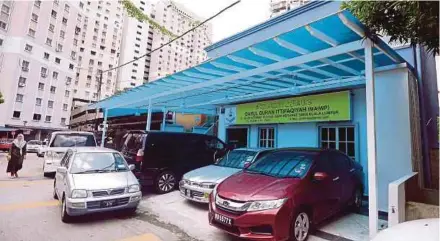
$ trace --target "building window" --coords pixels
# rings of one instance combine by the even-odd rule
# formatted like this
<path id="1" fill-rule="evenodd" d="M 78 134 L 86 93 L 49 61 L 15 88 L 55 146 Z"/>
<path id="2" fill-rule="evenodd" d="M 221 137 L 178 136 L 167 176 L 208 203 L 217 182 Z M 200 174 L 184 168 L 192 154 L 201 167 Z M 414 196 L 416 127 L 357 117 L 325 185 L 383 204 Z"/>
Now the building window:
<path id="1" fill-rule="evenodd" d="M 51 86 L 50 91 L 52 94 L 55 94 L 56 88 L 55 86 Z"/>
<path id="2" fill-rule="evenodd" d="M 32 46 L 28 44 L 26 44 L 25 47 L 25 51 L 30 52 L 32 52 L 33 46 Z"/>
<path id="3" fill-rule="evenodd" d="M 38 7 L 38 9 L 41 5 L 41 0 L 35 0 L 34 2 L 34 6 Z"/>
<path id="4" fill-rule="evenodd" d="M 7 26 L 7 24 L 5 22 L 1 21 L 0 22 L 0 28 L 6 30 Z"/>
<path id="5" fill-rule="evenodd" d="M 49 99 L 48 104 L 48 108 L 53 108 L 54 101 L 50 101 Z"/>
<path id="6" fill-rule="evenodd" d="M 47 75 L 47 68 L 43 67 L 42 66 L 40 73 L 41 73 L 41 77 L 45 78 Z"/>
<path id="7" fill-rule="evenodd" d="M 274 148 L 275 146 L 275 128 L 273 127 L 261 127 L 263 128 L 259 128 L 259 147 L 264 148 Z"/>
<path id="8" fill-rule="evenodd" d="M 33 120 L 38 121 L 42 120 L 41 119 L 41 114 L 34 114 L 33 116 Z"/>
<path id="9" fill-rule="evenodd" d="M 320 147 L 324 148 L 335 149 L 342 151 L 354 160 L 356 160 L 356 148 L 355 127 L 353 126 L 347 126 L 343 127 L 320 127 Z"/>
<path id="10" fill-rule="evenodd" d="M 67 25 L 67 18 L 64 18 L 63 16 L 62 23 L 65 25 Z"/>
<path id="11" fill-rule="evenodd" d="M 0 39 L 0 46 L 4 45 L 3 44 L 3 39 Z"/>
<path id="12" fill-rule="evenodd" d="M 44 83 L 42 83 L 40 82 L 38 86 L 39 91 L 40 90 L 44 90 Z"/>
<path id="13" fill-rule="evenodd" d="M 30 28 L 29 27 L 28 34 L 29 36 L 34 37 L 35 37 L 35 30 L 34 30 Z"/>
<path id="14" fill-rule="evenodd" d="M 46 39 L 46 43 L 48 46 L 52 46 L 52 39 L 48 38 Z"/>
<path id="15" fill-rule="evenodd" d="M 61 60 L 60 58 L 55 58 L 55 63 L 60 64 Z"/>
<path id="16" fill-rule="evenodd" d="M 53 79 L 58 79 L 58 72 L 55 72 L 54 70 L 53 75 Z"/>
<path id="17" fill-rule="evenodd" d="M 73 64 L 69 64 L 69 69 L 72 70 L 74 69 L 74 65 Z"/>
<path id="18" fill-rule="evenodd" d="M 49 29 L 50 32 L 54 32 L 54 30 L 55 26 L 52 24 L 50 24 Z"/>
<path id="19" fill-rule="evenodd" d="M 23 97 L 25 97 L 21 94 L 17 94 L 16 97 L 16 102 L 23 102 Z"/>
<path id="20" fill-rule="evenodd" d="M 70 95 L 70 91 L 66 90 L 65 93 L 65 97 L 69 97 Z"/>
<path id="21" fill-rule="evenodd" d="M 66 4 L 65 3 L 64 10 L 67 12 L 69 12 L 70 8 L 70 6 Z"/>
<path id="22" fill-rule="evenodd" d="M 51 16 L 56 19 L 57 15 L 57 12 L 53 10 L 52 9 Z"/>
<path id="23" fill-rule="evenodd" d="M 66 118 L 61 118 L 61 124 L 64 125 L 66 124 Z"/>
<path id="24" fill-rule="evenodd" d="M 45 118 L 45 122 L 51 122 L 51 116 L 47 115 Z"/>
<path id="25" fill-rule="evenodd" d="M 31 64 L 27 61 L 23 60 L 22 63 L 22 71 L 27 72 L 29 71 L 29 64 Z"/>
<path id="26" fill-rule="evenodd" d="M 47 60 L 49 59 L 50 54 L 46 52 L 44 54 L 44 59 Z"/>
<path id="27" fill-rule="evenodd" d="M 68 109 L 68 104 L 63 104 L 63 111 L 67 111 Z"/>
<path id="28" fill-rule="evenodd" d="M 60 37 L 64 39 L 65 37 L 65 31 L 61 30 L 60 33 Z"/>
<path id="29" fill-rule="evenodd" d="M 26 78 L 21 76 L 20 75 L 18 85 L 19 87 L 23 87 L 26 86 Z"/>
<path id="30" fill-rule="evenodd" d="M 40 98 L 36 98 L 36 106 L 41 106 L 42 102 L 42 99 Z"/>
<path id="31" fill-rule="evenodd" d="M 38 15 L 34 13 L 32 13 L 31 20 L 35 22 L 38 22 Z"/>
<path id="32" fill-rule="evenodd" d="M 60 44 L 57 44 L 56 52 L 57 51 L 58 52 L 62 52 L 63 48 L 64 47 Z"/>
<path id="33" fill-rule="evenodd" d="M 14 111 L 13 114 L 13 118 L 15 118 L 19 119 L 21 114 L 21 112 L 19 111 Z"/>

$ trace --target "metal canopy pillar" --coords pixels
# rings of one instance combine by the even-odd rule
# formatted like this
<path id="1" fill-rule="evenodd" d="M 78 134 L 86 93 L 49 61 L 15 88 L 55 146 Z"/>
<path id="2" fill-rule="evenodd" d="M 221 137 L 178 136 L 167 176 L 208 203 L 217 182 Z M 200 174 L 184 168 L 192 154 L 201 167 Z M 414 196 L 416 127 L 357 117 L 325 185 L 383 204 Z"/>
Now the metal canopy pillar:
<path id="1" fill-rule="evenodd" d="M 365 41 L 365 66 L 366 88 L 366 101 L 367 123 L 367 143 L 368 177 L 369 211 L 369 234 L 371 240 L 378 233 L 378 194 L 377 161 L 376 140 L 375 95 L 374 65 L 373 56 L 373 43 L 368 37 Z"/>
<path id="2" fill-rule="evenodd" d="M 163 114 L 162 122 L 161 131 L 165 131 L 165 129 L 166 119 L 167 111 L 164 107 L 162 110 Z"/>
<path id="3" fill-rule="evenodd" d="M 151 130 L 152 112 L 152 104 L 151 97 L 148 101 L 147 119 L 146 127 L 146 131 L 150 131 Z"/>
<path id="4" fill-rule="evenodd" d="M 100 146 L 103 147 L 104 147 L 105 140 L 106 136 L 107 126 L 108 108 L 107 107 L 104 111 L 103 127 L 101 139 L 101 143 Z"/>

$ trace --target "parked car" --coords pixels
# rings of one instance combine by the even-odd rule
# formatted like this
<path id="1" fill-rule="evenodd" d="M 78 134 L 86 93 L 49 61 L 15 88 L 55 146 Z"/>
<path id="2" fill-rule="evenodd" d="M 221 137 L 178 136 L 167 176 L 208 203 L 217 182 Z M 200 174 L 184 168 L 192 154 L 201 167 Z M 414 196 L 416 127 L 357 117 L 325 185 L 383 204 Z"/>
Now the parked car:
<path id="1" fill-rule="evenodd" d="M 13 140 L 11 139 L 0 139 L 0 151 L 4 151 L 5 152 L 9 151 L 10 147 L 11 148 Z"/>
<path id="2" fill-rule="evenodd" d="M 44 157 L 45 151 L 47 147 L 47 141 L 43 141 L 41 146 L 38 147 L 37 152 L 37 156 L 40 157 Z"/>
<path id="3" fill-rule="evenodd" d="M 94 135 L 90 132 L 68 131 L 61 131 L 59 132 L 53 132 L 49 141 L 48 145 L 45 149 L 43 169 L 44 176 L 48 176 L 55 173 L 60 164 L 62 158 L 67 150 L 74 147 L 97 147 L 96 141 Z"/>
<path id="4" fill-rule="evenodd" d="M 131 171 L 134 167 L 133 165 L 129 166 L 119 152 L 111 149 L 97 147 L 93 148 L 80 147 L 75 149 L 68 150 L 62 159 L 60 165 L 57 169 L 54 182 L 53 195 L 55 199 L 59 199 L 62 203 L 61 218 L 62 222 L 70 222 L 73 216 L 77 216 L 92 213 L 120 210 L 126 210 L 134 213 L 142 197 L 140 186 L 138 181 Z"/>
<path id="5" fill-rule="evenodd" d="M 428 219 L 423 219 L 415 220 L 404 222 L 383 230 L 379 232 L 376 236 L 372 241 L 423 241 L 436 241 L 440 240 L 439 228 L 440 222 L 440 218 L 432 218 Z"/>
<path id="6" fill-rule="evenodd" d="M 27 145 L 27 152 L 30 153 L 37 153 L 41 146 L 42 146 L 42 142 L 38 140 L 30 140 L 29 142 L 28 140 L 26 147 Z"/>
<path id="7" fill-rule="evenodd" d="M 231 234 L 243 238 L 265 240 L 288 240 L 303 241 L 307 239 L 312 226 L 324 220 L 350 205 L 357 208 L 361 206 L 363 190 L 363 173 L 360 165 L 341 152 L 334 150 L 303 148 L 289 148 L 272 151 L 252 164 L 245 170 L 226 179 L 216 187 L 210 196 L 209 220 L 210 224 Z"/>
<path id="8" fill-rule="evenodd" d="M 184 175 L 180 184 L 180 190 L 181 196 L 193 201 L 204 203 L 209 203 L 209 196 L 215 186 L 228 177 L 236 173 L 241 171 L 256 160 L 265 155 L 268 151 L 268 149 L 253 149 L 239 148 L 241 149 L 236 149 L 229 152 L 224 156 L 216 161 L 216 163 L 208 166 L 202 167 L 184 174 Z"/>
<path id="9" fill-rule="evenodd" d="M 130 131 L 123 137 L 121 151 L 128 163 L 136 165 L 135 175 L 139 178 L 141 185 L 153 185 L 158 193 L 166 193 L 175 189 L 184 173 L 208 165 L 213 164 L 216 159 L 222 157 L 227 151 L 226 145 L 222 141 L 215 137 L 201 134 L 149 131 Z"/>

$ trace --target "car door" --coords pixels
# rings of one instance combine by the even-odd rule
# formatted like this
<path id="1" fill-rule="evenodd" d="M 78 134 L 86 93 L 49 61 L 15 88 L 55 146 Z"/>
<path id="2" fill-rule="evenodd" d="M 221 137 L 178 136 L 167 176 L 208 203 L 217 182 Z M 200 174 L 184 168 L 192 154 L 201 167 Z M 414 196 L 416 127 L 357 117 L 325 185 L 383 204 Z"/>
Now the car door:
<path id="1" fill-rule="evenodd" d="M 340 178 L 331 160 L 330 152 L 326 151 L 320 155 L 316 161 L 316 165 L 312 170 L 312 174 L 319 172 L 327 174 L 327 178 L 323 180 L 313 180 L 313 188 L 315 208 L 316 216 L 320 219 L 324 219 L 328 217 L 334 213 L 337 209 L 339 204 L 339 200 L 341 195 L 341 184 L 339 181 Z"/>
<path id="2" fill-rule="evenodd" d="M 64 173 L 62 173 L 58 171 L 56 171 L 56 182 L 57 194 L 60 198 L 62 194 L 62 193 L 66 191 L 66 183 L 67 171 Z M 67 151 L 60 163 L 60 167 L 65 167 L 67 170 L 69 165 L 71 156 L 73 155 L 73 153 L 70 149 L 69 151 Z"/>
<path id="3" fill-rule="evenodd" d="M 335 151 L 332 155 L 335 155 L 334 159 L 336 164 L 337 164 L 337 168 L 340 178 L 340 182 L 342 186 L 340 203 L 341 207 L 347 204 L 351 197 L 352 197 L 356 187 L 357 183 L 357 179 L 354 167 L 352 165 L 351 161 L 348 156 L 340 152 Z"/>

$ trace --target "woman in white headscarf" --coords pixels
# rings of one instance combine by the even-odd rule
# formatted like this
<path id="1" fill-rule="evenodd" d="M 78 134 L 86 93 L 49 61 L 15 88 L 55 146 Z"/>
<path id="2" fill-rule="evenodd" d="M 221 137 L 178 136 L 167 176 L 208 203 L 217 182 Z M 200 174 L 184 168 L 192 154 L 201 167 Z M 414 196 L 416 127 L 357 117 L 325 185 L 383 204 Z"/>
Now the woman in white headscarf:
<path id="1" fill-rule="evenodd" d="M 11 178 L 16 178 L 18 177 L 17 173 L 22 167 L 26 154 L 26 142 L 23 135 L 19 134 L 15 140 L 14 138 L 14 140 L 9 151 L 9 155 L 10 157 L 7 168 L 7 172 L 11 174 Z"/>

